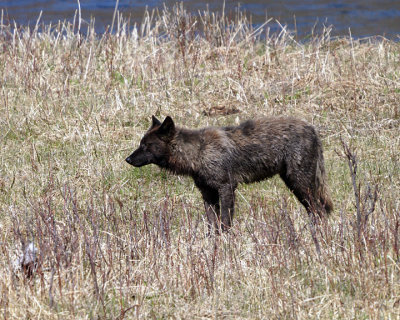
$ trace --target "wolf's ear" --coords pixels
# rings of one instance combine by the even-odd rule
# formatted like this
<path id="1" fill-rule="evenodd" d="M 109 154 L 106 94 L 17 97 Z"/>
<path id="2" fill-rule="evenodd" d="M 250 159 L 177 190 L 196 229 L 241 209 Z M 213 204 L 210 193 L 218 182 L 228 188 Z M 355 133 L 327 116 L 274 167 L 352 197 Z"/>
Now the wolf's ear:
<path id="1" fill-rule="evenodd" d="M 160 127 L 157 131 L 157 134 L 161 137 L 159 138 L 170 140 L 172 139 L 175 133 L 175 125 L 171 117 L 169 116 L 167 116 L 164 121 L 161 125 Z"/>
<path id="2" fill-rule="evenodd" d="M 154 128 L 156 126 L 160 126 L 161 124 L 161 123 L 153 114 L 152 117 L 152 123 L 151 128 Z"/>

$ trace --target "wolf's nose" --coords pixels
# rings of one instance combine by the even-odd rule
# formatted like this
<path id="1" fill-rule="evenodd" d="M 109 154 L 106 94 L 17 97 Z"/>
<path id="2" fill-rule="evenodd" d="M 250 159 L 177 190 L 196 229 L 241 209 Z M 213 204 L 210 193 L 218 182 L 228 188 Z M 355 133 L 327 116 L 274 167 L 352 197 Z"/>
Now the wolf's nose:
<path id="1" fill-rule="evenodd" d="M 128 156 L 125 160 L 128 164 L 132 164 L 131 158 L 129 157 Z"/>

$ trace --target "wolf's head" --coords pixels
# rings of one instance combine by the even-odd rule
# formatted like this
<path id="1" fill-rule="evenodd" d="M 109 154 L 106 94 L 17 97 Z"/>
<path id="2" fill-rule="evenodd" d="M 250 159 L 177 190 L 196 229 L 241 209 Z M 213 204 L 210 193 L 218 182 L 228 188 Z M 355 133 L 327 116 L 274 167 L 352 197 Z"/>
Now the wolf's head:
<path id="1" fill-rule="evenodd" d="M 139 148 L 134 151 L 126 160 L 126 162 L 133 166 L 138 167 L 153 163 L 162 167 L 166 167 L 168 163 L 169 153 L 169 145 L 176 132 L 174 122 L 168 115 L 162 123 L 154 116 L 152 116 L 152 124 L 149 130 L 145 134 L 141 140 Z"/>

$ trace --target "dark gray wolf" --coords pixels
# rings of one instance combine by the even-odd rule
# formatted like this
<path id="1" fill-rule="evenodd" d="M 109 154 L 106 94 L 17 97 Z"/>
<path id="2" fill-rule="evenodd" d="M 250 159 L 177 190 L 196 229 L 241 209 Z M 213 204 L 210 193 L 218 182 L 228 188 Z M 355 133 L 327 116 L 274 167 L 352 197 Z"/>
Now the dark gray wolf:
<path id="1" fill-rule="evenodd" d="M 176 174 L 191 176 L 203 196 L 206 214 L 210 228 L 215 227 L 217 232 L 221 229 L 226 230 L 231 227 L 234 213 L 235 189 L 239 183 L 249 183 L 263 180 L 278 174 L 310 214 L 327 215 L 332 211 L 333 206 L 327 187 L 324 164 L 322 144 L 313 126 L 301 120 L 288 117 L 265 118 L 246 121 L 237 126 L 223 127 L 210 127 L 194 130 L 177 127 L 168 115 L 162 123 L 153 115 L 151 127 L 142 138 L 139 147 L 125 160 L 137 168 L 149 164 L 155 164 Z"/>

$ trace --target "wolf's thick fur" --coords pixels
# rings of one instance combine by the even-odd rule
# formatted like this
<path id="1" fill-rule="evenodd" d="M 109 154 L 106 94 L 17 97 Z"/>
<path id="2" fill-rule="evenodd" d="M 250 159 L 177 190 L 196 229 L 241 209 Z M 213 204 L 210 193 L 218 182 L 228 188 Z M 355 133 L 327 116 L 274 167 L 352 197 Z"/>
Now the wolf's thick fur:
<path id="1" fill-rule="evenodd" d="M 138 167 L 152 163 L 178 174 L 191 176 L 202 194 L 209 225 L 226 230 L 231 226 L 234 212 L 235 189 L 239 183 L 249 183 L 262 180 L 279 174 L 287 186 L 304 206 L 308 213 L 329 214 L 333 208 L 332 202 L 327 187 L 322 146 L 321 142 L 313 126 L 299 119 L 285 117 L 265 118 L 246 121 L 237 126 L 219 128 L 215 127 L 210 127 L 194 130 L 176 127 L 172 119 L 168 115 L 162 123 L 153 116 L 152 125 L 141 140 L 139 148 L 130 155 L 126 160 L 129 164 Z"/>

